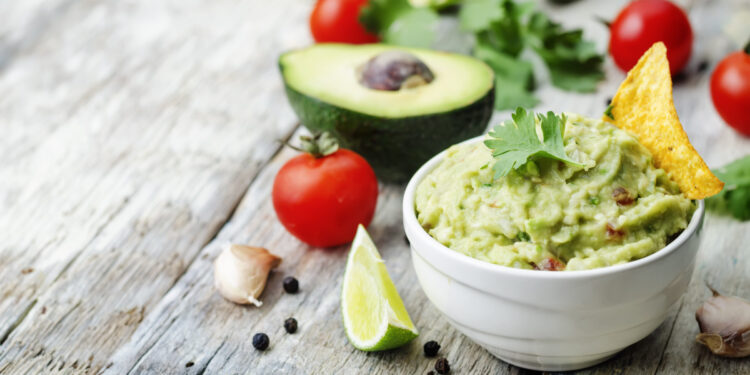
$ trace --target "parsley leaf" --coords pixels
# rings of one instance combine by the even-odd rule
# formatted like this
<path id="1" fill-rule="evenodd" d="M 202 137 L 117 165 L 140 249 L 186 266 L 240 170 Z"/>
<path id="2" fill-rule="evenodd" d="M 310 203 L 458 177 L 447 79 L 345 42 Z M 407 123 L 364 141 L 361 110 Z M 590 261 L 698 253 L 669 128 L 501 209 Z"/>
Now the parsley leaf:
<path id="1" fill-rule="evenodd" d="M 541 114 L 537 116 L 532 112 L 527 113 L 525 109 L 518 107 L 512 117 L 512 121 L 506 121 L 495 127 L 489 134 L 489 138 L 484 143 L 491 151 L 496 160 L 493 169 L 495 179 L 505 176 L 513 169 L 518 169 L 523 166 L 529 161 L 542 158 L 558 160 L 573 166 L 583 167 L 583 165 L 569 158 L 565 153 L 563 139 L 565 124 L 567 120 L 565 116 L 557 116 L 551 111 L 545 116 Z M 537 118 L 540 124 L 542 135 L 541 141 L 537 133 Z"/>
<path id="2" fill-rule="evenodd" d="M 730 214 L 739 220 L 750 220 L 750 155 L 748 155 L 720 168 L 713 171 L 725 184 L 724 189 L 718 194 L 708 199 L 708 208 L 718 213 Z"/>
<path id="3" fill-rule="evenodd" d="M 361 8 L 359 21 L 367 30 L 380 36 L 382 42 L 390 44 L 413 47 L 430 47 L 435 39 L 435 29 L 439 16 L 432 8 L 426 7 L 415 8 L 406 0 L 370 0 L 365 7 Z"/>

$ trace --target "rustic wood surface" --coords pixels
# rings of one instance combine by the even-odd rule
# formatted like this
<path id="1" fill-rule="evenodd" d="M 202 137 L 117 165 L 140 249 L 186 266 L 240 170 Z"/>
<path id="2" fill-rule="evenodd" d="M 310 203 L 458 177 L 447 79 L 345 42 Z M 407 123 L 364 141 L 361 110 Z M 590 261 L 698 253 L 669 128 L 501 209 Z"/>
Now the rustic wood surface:
<path id="1" fill-rule="evenodd" d="M 417 282 L 400 222 L 401 186 L 382 185 L 376 215 L 370 231 L 421 335 L 403 349 L 382 353 L 362 353 L 349 346 L 340 321 L 339 293 L 347 247 L 324 250 L 310 248 L 288 235 L 276 219 L 268 197 L 275 173 L 293 153 L 278 143 L 301 131 L 284 96 L 276 64 L 279 52 L 311 43 L 306 22 L 313 1 L 166 0 L 162 1 L 32 0 L 0 2 L 0 292 L 0 374 L 72 373 L 142 374 L 195 373 L 425 374 L 435 363 L 421 355 L 422 342 L 437 339 L 456 374 L 508 374 L 531 373 L 498 360 L 454 330 L 425 297 Z M 694 311 L 709 295 L 705 282 L 725 293 L 750 299 L 750 224 L 708 214 L 694 277 L 680 305 L 654 333 L 610 360 L 583 373 L 750 374 L 750 359 L 728 360 L 715 357 L 695 342 Z M 686 75 L 675 87 L 676 106 L 692 142 L 712 167 L 750 153 L 750 142 L 725 127 L 711 105 L 708 88 L 709 71 L 733 46 L 721 29 L 748 4 L 743 0 L 721 2 L 684 1 L 696 32 L 695 50 Z M 213 288 L 212 261 L 227 241 L 265 246 L 285 259 L 271 275 L 261 308 L 237 306 L 222 299 Z M 607 60 L 607 79 L 594 94 L 569 94 L 550 87 L 542 76 L 539 108 L 598 115 L 624 76 Z M 560 8 L 542 3 L 564 24 L 581 26 L 604 50 L 608 33 L 593 17 L 612 18 L 625 2 L 587 0 Z M 271 348 L 263 353 L 253 350 L 250 337 L 259 330 L 270 334 Z M 301 282 L 301 293 L 288 296 L 280 287 L 284 275 L 295 275 Z M 292 315 L 300 322 L 298 334 L 285 334 L 281 322 Z M 697 72 L 701 61 L 709 62 L 708 71 Z"/>

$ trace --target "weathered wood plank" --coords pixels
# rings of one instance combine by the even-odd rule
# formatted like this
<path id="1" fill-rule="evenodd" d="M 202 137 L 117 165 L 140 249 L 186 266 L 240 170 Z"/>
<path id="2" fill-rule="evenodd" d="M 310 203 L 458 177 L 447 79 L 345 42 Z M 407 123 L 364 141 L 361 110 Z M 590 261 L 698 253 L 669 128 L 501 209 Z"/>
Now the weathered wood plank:
<path id="1" fill-rule="evenodd" d="M 500 363 L 493 360 L 487 361 L 487 353 L 454 331 L 429 303 L 417 283 L 402 229 L 400 216 L 401 188 L 397 186 L 382 186 L 376 216 L 370 230 L 384 257 L 390 273 L 421 332 L 421 337 L 403 349 L 382 353 L 360 353 L 349 345 L 340 320 L 339 297 L 347 246 L 325 250 L 310 248 L 288 235 L 275 218 L 268 196 L 276 171 L 294 152 L 284 151 L 270 164 L 253 184 L 234 216 L 170 292 L 114 357 L 109 373 L 202 373 L 314 373 L 321 374 L 361 372 L 378 374 L 427 372 L 434 364 L 434 360 L 423 358 L 420 345 L 430 338 L 439 339 L 443 347 L 441 353 L 453 359 L 455 368 L 491 369 Z M 261 298 L 265 304 L 259 308 L 238 306 L 224 300 L 214 291 L 212 264 L 222 245 L 229 241 L 265 246 L 284 258 L 280 268 L 270 276 L 267 288 Z M 261 330 L 271 336 L 271 349 L 261 354 L 252 348 L 250 337 Z M 301 282 L 301 292 L 295 295 L 284 294 L 280 281 L 287 275 L 295 275 Z M 282 326 L 284 319 L 294 316 L 301 326 L 297 334 L 287 335 Z M 191 362 L 195 365 L 188 368 L 183 366 Z"/>
<path id="2" fill-rule="evenodd" d="M 2 22 L 0 22 L 0 73 L 9 66 L 16 56 L 32 46 L 43 37 L 47 35 L 60 19 L 62 19 L 66 11 L 75 0 L 56 0 L 52 1 L 36 0 L 29 0 L 21 2 L 0 2 L 0 15 L 2 15 Z"/>
<path id="3" fill-rule="evenodd" d="M 274 173 L 293 153 L 285 150 L 260 172 L 229 222 L 212 238 L 259 169 L 278 147 L 269 141 L 291 131 L 293 120 L 276 75 L 275 59 L 280 50 L 307 43 L 306 18 L 311 4 L 283 0 L 271 8 L 260 4 L 194 1 L 182 2 L 71 3 L 51 28 L 52 34 L 29 44 L 0 78 L 0 88 L 14 88 L 0 98 L 0 117 L 8 119 L 11 142 L 0 143 L 4 163 L 0 165 L 0 233 L 10 233 L 0 248 L 0 305 L 0 332 L 12 332 L 0 349 L 0 373 L 48 372 L 169 373 L 426 373 L 435 361 L 423 358 L 420 345 L 431 338 L 439 340 L 456 373 L 531 373 L 503 363 L 456 332 L 427 301 L 416 281 L 400 225 L 401 188 L 383 185 L 377 213 L 370 230 L 422 335 L 407 347 L 386 353 L 359 353 L 347 343 L 340 320 L 338 298 L 346 247 L 329 250 L 310 249 L 289 236 L 276 220 L 268 199 Z M 718 218 L 708 218 L 697 271 L 683 303 L 655 333 L 606 363 L 584 373 L 747 373 L 747 362 L 714 358 L 691 340 L 698 329 L 691 315 L 706 296 L 704 278 L 723 291 L 746 297 L 749 262 L 742 257 L 749 226 Z M 211 263 L 225 240 L 267 246 L 285 259 L 280 269 L 272 274 L 262 308 L 240 307 L 225 301 L 213 291 Z M 691 139 L 712 166 L 750 151 L 750 144 L 721 124 L 709 100 L 706 73 L 676 86 L 677 106 Z M 566 94 L 544 85 L 540 90 L 541 109 L 565 110 L 597 115 L 624 75 L 607 62 L 608 78 L 596 94 Z M 582 24 L 604 49 L 607 34 L 591 15 L 612 17 L 623 2 L 586 2 L 554 8 L 556 18 L 571 26 Z M 695 56 L 709 56 L 714 63 L 726 48 L 700 31 Z M 258 354 L 249 343 L 256 331 L 268 332 L 273 344 L 268 352 Z M 284 295 L 279 282 L 287 273 L 299 277 L 303 290 L 297 295 Z M 281 323 L 288 315 L 297 317 L 301 328 L 295 336 L 284 333 Z M 690 17 L 701 20 L 700 1 Z"/>
<path id="4" fill-rule="evenodd" d="M 256 59 L 260 54 L 272 56 L 307 40 L 306 26 L 302 23 L 288 24 L 285 34 L 275 33 L 277 27 L 309 10 L 290 2 L 279 2 L 280 7 L 264 11 L 264 18 L 253 18 L 263 6 L 255 2 L 238 3 L 231 1 L 113 2 L 73 2 L 51 35 L 40 40 L 0 76 L 0 116 L 6 121 L 10 139 L 25 140 L 21 146 L 4 149 L 0 173 L 1 231 L 4 240 L 0 249 L 0 328 L 0 373 L 77 372 L 104 366 L 109 355 L 127 338 L 144 316 L 180 276 L 226 220 L 259 169 L 280 147 L 274 140 L 285 138 L 296 126 L 289 107 L 275 105 L 283 100 L 274 59 Z M 50 137 L 37 138 L 47 131 Z"/>
<path id="5" fill-rule="evenodd" d="M 234 217 L 177 284 L 114 357 L 110 373 L 176 373 L 186 371 L 190 373 L 350 373 L 418 373 L 428 371 L 434 362 L 421 356 L 421 343 L 432 338 L 439 340 L 443 346 L 442 353 L 452 361 L 455 373 L 528 373 L 498 361 L 452 329 L 430 304 L 416 285 L 401 227 L 399 209 L 401 190 L 393 186 L 382 187 L 377 216 L 371 227 L 372 234 L 415 322 L 422 332 L 420 338 L 404 348 L 386 353 L 359 353 L 347 344 L 338 313 L 338 295 L 344 263 L 345 247 L 326 251 L 310 249 L 288 236 L 274 219 L 272 209 L 267 199 L 275 172 L 291 153 L 285 151 L 271 163 L 254 183 Z M 235 306 L 225 301 L 213 290 L 211 262 L 225 241 L 249 243 L 268 247 L 285 258 L 280 270 L 272 275 L 260 309 Z M 591 373 L 652 373 L 665 368 L 661 355 L 680 329 L 680 318 L 693 308 L 687 300 L 683 308 L 675 309 L 660 328 L 647 338 L 626 350 L 604 365 L 585 371 Z M 709 162 L 724 161 L 729 157 L 724 150 L 711 147 L 717 137 L 730 136 L 732 131 L 720 126 L 707 129 L 702 125 L 706 117 L 717 120 L 709 108 L 695 109 L 696 96 L 706 95 L 706 79 L 704 75 L 676 85 L 676 100 L 687 129 L 699 149 L 709 154 Z M 561 95 L 557 90 L 543 88 L 540 92 L 545 104 L 539 107 L 593 114 L 600 113 L 606 105 L 606 97 L 613 93 L 623 76 L 609 63 L 608 78 L 597 95 Z M 303 286 L 302 295 L 286 296 L 280 288 L 280 281 L 287 273 L 299 277 Z M 268 333 L 272 341 L 270 352 L 257 353 L 250 344 L 252 334 L 260 331 Z M 296 316 L 302 328 L 296 335 L 288 336 L 280 325 L 287 316 Z M 710 358 L 715 368 L 726 368 L 722 359 Z M 748 149 L 746 142 L 740 141 L 733 149 Z M 714 233 L 725 233 L 717 226 Z"/>

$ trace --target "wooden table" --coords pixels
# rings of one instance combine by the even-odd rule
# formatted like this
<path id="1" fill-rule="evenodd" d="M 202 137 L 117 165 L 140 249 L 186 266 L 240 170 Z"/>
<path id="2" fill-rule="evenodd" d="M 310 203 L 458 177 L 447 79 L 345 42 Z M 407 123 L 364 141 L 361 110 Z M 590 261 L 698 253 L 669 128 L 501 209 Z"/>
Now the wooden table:
<path id="1" fill-rule="evenodd" d="M 280 52 L 311 43 L 306 23 L 312 2 L 299 0 L 251 1 L 210 0 L 114 1 L 90 0 L 26 0 L 0 2 L 0 301 L 0 374 L 72 373 L 204 373 L 425 374 L 435 362 L 422 356 L 421 345 L 429 339 L 439 340 L 455 374 L 528 373 L 496 359 L 453 329 L 426 299 L 413 272 L 400 218 L 401 186 L 382 185 L 375 220 L 369 228 L 421 336 L 403 349 L 382 353 L 363 353 L 352 348 L 345 337 L 339 311 L 339 293 L 347 247 L 325 250 L 309 248 L 288 234 L 277 221 L 268 197 L 276 170 L 295 153 L 281 147 L 278 141 L 292 138 L 300 129 L 283 92 L 276 61 Z M 688 293 L 657 331 L 611 360 L 584 373 L 693 373 L 750 374 L 750 360 L 718 359 L 693 341 L 698 329 L 693 312 L 709 295 L 705 282 L 727 294 L 750 298 L 750 225 L 709 214 L 697 265 Z M 737 0 L 724 2 L 696 1 L 688 5 L 697 37 L 688 76 L 675 87 L 676 107 L 694 144 L 711 166 L 717 166 L 750 152 L 750 140 L 738 136 L 719 119 L 708 96 L 709 71 L 733 47 L 721 34 L 721 26 L 747 2 Z M 225 242 L 264 246 L 285 258 L 280 268 L 271 275 L 261 308 L 237 306 L 222 299 L 213 288 L 212 262 Z M 553 89 L 542 76 L 539 109 L 565 110 L 598 116 L 624 76 L 607 60 L 607 79 L 595 94 L 572 94 Z M 568 25 L 582 25 L 604 50 L 608 33 L 592 16 L 612 17 L 625 1 L 590 1 L 552 8 L 553 17 Z M 271 350 L 257 353 L 251 346 L 251 335 L 260 331 L 270 334 Z M 284 294 L 280 282 L 285 275 L 294 275 L 302 282 L 299 295 Z M 293 315 L 300 323 L 298 334 L 286 335 L 281 322 Z M 708 72 L 696 73 L 701 61 L 709 62 Z M 493 124 L 509 114 L 497 113 Z"/>

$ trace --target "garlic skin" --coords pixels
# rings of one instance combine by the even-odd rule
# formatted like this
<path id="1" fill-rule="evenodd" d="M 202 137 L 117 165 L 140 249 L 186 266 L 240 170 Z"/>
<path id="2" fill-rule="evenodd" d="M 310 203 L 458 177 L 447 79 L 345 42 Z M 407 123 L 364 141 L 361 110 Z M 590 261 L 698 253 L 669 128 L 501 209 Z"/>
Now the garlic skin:
<path id="1" fill-rule="evenodd" d="M 216 288 L 222 296 L 228 300 L 238 304 L 252 304 L 256 306 L 261 306 L 262 302 L 258 300 L 265 287 L 270 270 L 277 267 L 281 262 L 281 258 L 274 255 L 264 248 L 235 244 L 228 244 L 214 262 L 214 283 Z"/>
<path id="2" fill-rule="evenodd" d="M 739 298 L 720 295 L 717 291 L 711 289 L 713 296 L 696 310 L 696 319 L 699 325 L 701 333 L 697 335 L 696 341 L 707 346 L 716 355 L 727 357 L 744 357 L 750 355 L 750 302 Z"/>

